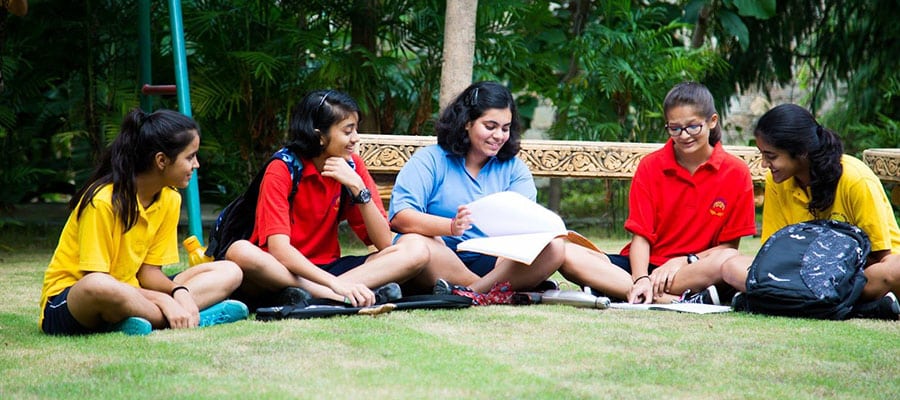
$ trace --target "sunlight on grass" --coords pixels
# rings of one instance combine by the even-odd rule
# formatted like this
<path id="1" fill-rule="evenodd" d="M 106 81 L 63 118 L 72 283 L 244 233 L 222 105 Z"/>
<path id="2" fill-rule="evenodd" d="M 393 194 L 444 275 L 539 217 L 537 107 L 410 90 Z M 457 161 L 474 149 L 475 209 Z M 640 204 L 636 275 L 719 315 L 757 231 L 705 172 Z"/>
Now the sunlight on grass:
<path id="1" fill-rule="evenodd" d="M 43 272 L 53 250 L 51 232 L 3 230 L 0 242 L 12 244 L 16 251 L 0 251 L 0 343 L 0 398 L 228 398 L 475 398 L 582 399 L 712 398 L 719 399 L 770 398 L 797 399 L 846 398 L 900 398 L 900 363 L 900 323 L 866 320 L 836 322 L 766 317 L 742 314 L 696 315 L 649 311 L 600 310 L 544 305 L 523 307 L 499 306 L 451 310 L 398 311 L 377 317 L 348 317 L 270 322 L 248 321 L 202 329 L 157 331 L 145 338 L 110 334 L 68 338 L 42 335 L 37 327 L 39 297 Z M 617 252 L 627 240 L 590 236 L 600 247 Z M 744 241 L 748 248 L 758 247 L 758 239 Z"/>

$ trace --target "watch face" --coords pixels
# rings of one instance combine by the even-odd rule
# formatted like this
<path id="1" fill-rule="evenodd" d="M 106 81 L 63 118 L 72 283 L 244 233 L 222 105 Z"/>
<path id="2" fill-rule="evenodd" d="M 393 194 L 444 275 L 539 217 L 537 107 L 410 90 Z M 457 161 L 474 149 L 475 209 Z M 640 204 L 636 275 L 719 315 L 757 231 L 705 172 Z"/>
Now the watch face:
<path id="1" fill-rule="evenodd" d="M 371 199 L 371 195 L 370 191 L 366 188 L 363 188 L 354 199 L 355 202 L 359 204 L 363 204 L 368 203 Z"/>

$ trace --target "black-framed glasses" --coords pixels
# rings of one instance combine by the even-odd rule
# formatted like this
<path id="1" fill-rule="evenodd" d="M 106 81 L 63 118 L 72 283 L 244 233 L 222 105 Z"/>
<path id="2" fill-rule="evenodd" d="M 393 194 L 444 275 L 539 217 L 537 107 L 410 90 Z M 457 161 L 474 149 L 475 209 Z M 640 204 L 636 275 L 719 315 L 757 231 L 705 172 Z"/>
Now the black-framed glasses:
<path id="1" fill-rule="evenodd" d="M 695 124 L 689 125 L 683 127 L 666 124 L 665 128 L 668 134 L 673 137 L 677 137 L 681 135 L 682 132 L 686 132 L 690 136 L 695 136 L 701 133 L 704 124 L 703 123 L 699 124 Z"/>

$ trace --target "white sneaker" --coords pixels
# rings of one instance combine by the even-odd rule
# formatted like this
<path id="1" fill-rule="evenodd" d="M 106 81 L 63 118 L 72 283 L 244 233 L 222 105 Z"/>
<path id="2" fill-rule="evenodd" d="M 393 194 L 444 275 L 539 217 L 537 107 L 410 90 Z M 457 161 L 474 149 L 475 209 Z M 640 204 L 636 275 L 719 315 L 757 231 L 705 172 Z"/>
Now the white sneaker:
<path id="1" fill-rule="evenodd" d="M 714 285 L 713 285 L 698 293 L 692 295 L 690 290 L 686 290 L 682 295 L 680 299 L 676 300 L 675 303 L 689 303 L 700 304 L 721 305 L 717 290 Z"/>

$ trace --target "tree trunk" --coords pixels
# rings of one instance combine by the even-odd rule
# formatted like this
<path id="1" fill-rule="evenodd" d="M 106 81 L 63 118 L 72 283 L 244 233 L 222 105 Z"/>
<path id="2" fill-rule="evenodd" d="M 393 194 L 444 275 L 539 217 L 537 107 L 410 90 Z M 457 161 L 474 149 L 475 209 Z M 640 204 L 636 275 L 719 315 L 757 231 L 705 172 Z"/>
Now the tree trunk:
<path id="1" fill-rule="evenodd" d="M 697 49 L 703 45 L 707 31 L 709 27 L 709 20 L 710 6 L 702 6 L 698 16 L 698 20 L 692 33 L 691 42 L 691 48 Z"/>
<path id="2" fill-rule="evenodd" d="M 83 116 L 84 118 L 85 130 L 88 134 L 92 149 L 92 158 L 94 163 L 101 159 L 103 153 L 106 148 L 106 140 L 100 122 L 96 105 L 97 85 L 98 75 L 95 71 L 94 65 L 96 61 L 94 51 L 97 42 L 96 38 L 99 22 L 94 18 L 93 1 L 86 1 L 85 6 L 86 17 L 84 35 L 86 53 L 82 55 L 85 59 L 83 80 L 84 90 L 83 98 L 84 104 Z M 101 67 L 103 73 L 108 72 Z"/>
<path id="3" fill-rule="evenodd" d="M 461 92 L 472 83 L 472 76 L 476 33 L 475 31 L 478 0 L 452 0 L 447 1 L 444 31 L 443 60 L 439 101 L 441 111 Z"/>
<path id="4" fill-rule="evenodd" d="M 371 55 L 376 53 L 377 24 L 379 20 L 377 0 L 355 0 L 350 16 L 351 28 L 351 48 L 365 48 Z M 383 110 L 379 100 L 375 98 L 369 88 L 358 88 L 360 96 L 365 96 L 365 101 L 370 107 L 369 112 L 361 114 L 360 126 L 370 129 L 383 129 L 381 116 Z M 365 63 L 368 59 L 360 59 L 360 65 Z"/>

